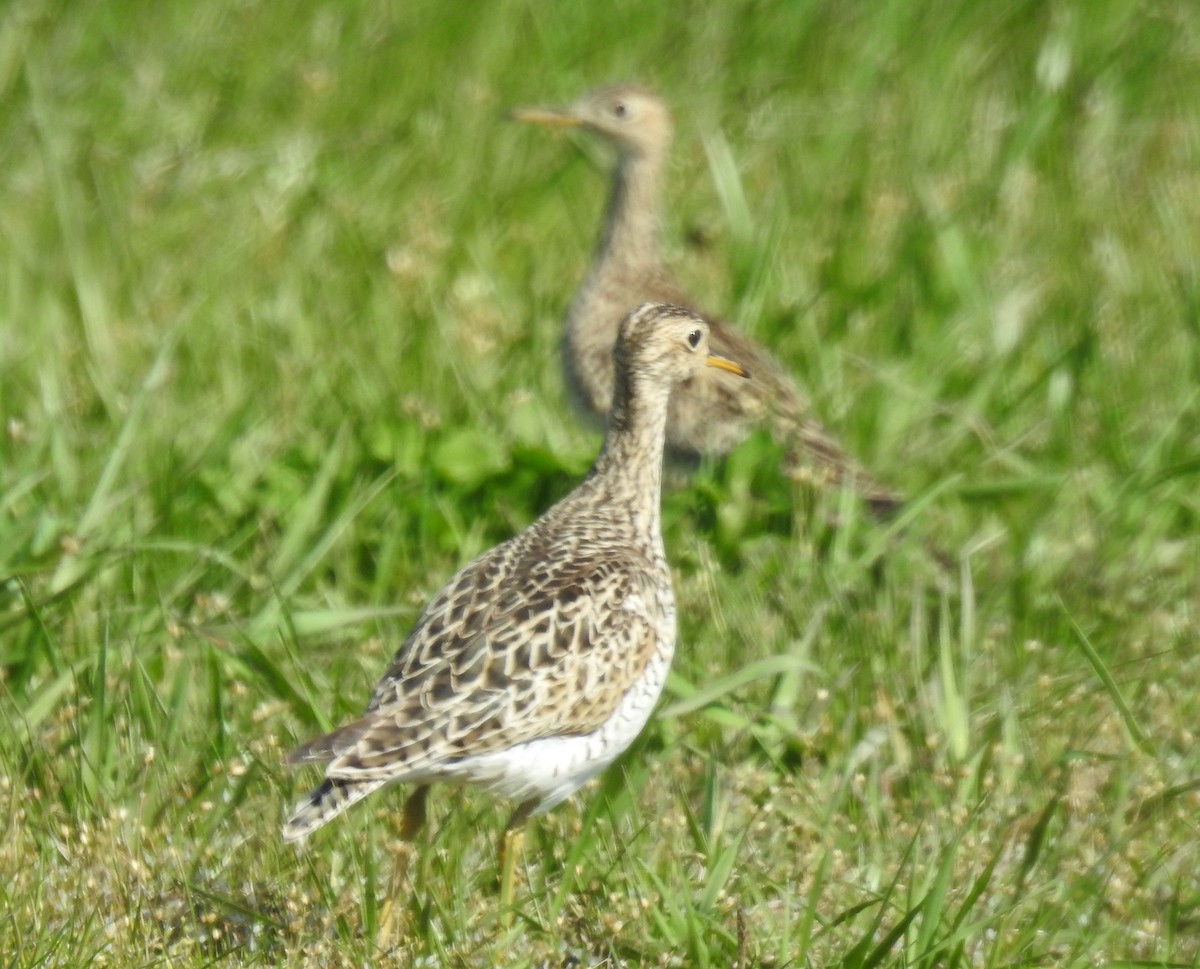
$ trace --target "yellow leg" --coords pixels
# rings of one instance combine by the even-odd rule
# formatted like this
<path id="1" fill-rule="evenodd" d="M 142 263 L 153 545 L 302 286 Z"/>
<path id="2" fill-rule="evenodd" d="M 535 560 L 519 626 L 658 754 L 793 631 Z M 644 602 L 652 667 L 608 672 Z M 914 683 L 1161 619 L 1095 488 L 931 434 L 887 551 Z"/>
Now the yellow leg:
<path id="1" fill-rule="evenodd" d="M 406 801 L 400 831 L 400 841 L 395 850 L 389 889 L 381 907 L 376 936 L 377 943 L 386 948 L 393 943 L 393 925 L 398 907 L 396 902 L 404 888 L 415 847 L 413 842 L 424 825 L 426 818 L 426 801 L 428 788 L 423 786 L 415 789 Z"/>
<path id="2" fill-rule="evenodd" d="M 500 888 L 500 898 L 502 910 L 502 921 L 506 926 L 511 924 L 512 914 L 513 886 L 516 866 L 523 847 L 524 831 L 523 827 L 504 831 L 500 854 L 501 881 Z"/>
<path id="3" fill-rule="evenodd" d="M 501 918 L 502 924 L 506 926 L 511 925 L 512 915 L 513 889 L 517 864 L 523 847 L 524 837 L 524 823 L 538 803 L 537 798 L 523 803 L 518 807 L 507 823 L 502 838 L 499 855 Z"/>

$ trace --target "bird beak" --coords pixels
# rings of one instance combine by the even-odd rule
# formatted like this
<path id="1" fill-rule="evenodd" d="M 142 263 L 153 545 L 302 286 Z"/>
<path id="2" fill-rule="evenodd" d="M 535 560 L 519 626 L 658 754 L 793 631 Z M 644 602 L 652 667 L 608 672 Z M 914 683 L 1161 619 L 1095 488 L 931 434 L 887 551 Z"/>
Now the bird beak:
<path id="1" fill-rule="evenodd" d="M 712 367 L 726 371 L 745 378 L 750 378 L 749 372 L 739 364 L 726 358 L 716 355 L 708 355 L 705 361 L 706 366 Z"/>
<path id="2" fill-rule="evenodd" d="M 535 108 L 518 108 L 509 113 L 509 118 L 516 121 L 552 127 L 579 127 L 582 123 L 580 119 L 568 112 L 552 109 L 533 107 Z"/>

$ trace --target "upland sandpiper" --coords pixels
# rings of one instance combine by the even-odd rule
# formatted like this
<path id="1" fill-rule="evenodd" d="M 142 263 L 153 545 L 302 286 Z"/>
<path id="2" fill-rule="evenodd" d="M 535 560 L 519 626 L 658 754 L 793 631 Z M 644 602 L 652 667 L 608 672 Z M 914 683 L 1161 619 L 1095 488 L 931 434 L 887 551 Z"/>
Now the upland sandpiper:
<path id="1" fill-rule="evenodd" d="M 426 785 L 436 782 L 474 785 L 517 802 L 504 836 L 501 867 L 501 900 L 508 906 L 519 841 L 514 840 L 527 818 L 553 808 L 614 761 L 642 730 L 662 689 L 675 646 L 675 604 L 660 531 L 661 476 L 668 403 L 672 388 L 708 367 L 742 378 L 749 374 L 739 364 L 709 352 L 709 325 L 691 311 L 672 305 L 646 304 L 626 315 L 616 336 L 613 398 L 605 442 L 586 480 L 527 529 L 466 565 L 430 600 L 373 693 L 362 717 L 293 751 L 290 764 L 325 764 L 325 780 L 298 805 L 282 829 L 285 840 L 301 839 L 377 789 L 393 781 L 417 786 L 405 808 L 404 836 L 411 839 L 424 821 Z"/>
<path id="2" fill-rule="evenodd" d="M 661 181 L 673 132 L 671 116 L 661 97 L 638 86 L 614 86 L 590 92 L 566 109 L 528 108 L 512 112 L 516 120 L 550 126 L 577 127 L 600 136 L 616 150 L 616 161 L 606 216 L 591 266 L 568 307 L 562 351 L 566 381 L 577 404 L 585 411 L 602 418 L 612 399 L 614 372 L 611 349 L 627 307 L 650 299 L 696 308 L 665 265 L 661 255 Z M 866 472 L 811 415 L 809 404 L 797 386 L 764 348 L 730 324 L 703 314 L 709 319 L 713 352 L 737 360 L 754 372 L 754 381 L 743 382 L 717 370 L 705 370 L 684 381 L 673 394 L 668 421 L 668 448 L 685 456 L 724 455 L 759 426 L 765 426 L 785 450 L 784 469 L 789 476 L 815 484 L 851 487 L 877 515 L 888 516 L 902 504 L 901 496 Z"/>

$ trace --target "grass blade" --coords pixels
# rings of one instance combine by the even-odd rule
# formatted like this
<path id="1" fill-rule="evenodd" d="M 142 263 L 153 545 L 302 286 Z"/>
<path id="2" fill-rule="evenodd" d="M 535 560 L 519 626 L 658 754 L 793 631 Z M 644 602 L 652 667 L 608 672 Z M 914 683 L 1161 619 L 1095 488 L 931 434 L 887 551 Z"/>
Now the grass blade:
<path id="1" fill-rule="evenodd" d="M 1084 631 L 1068 611 L 1065 604 L 1059 598 L 1059 605 L 1064 615 L 1068 620 L 1075 635 L 1075 642 L 1105 689 L 1117 710 L 1126 729 L 1127 735 L 1135 746 L 1144 753 L 1153 754 L 1153 745 L 1150 737 L 1136 718 L 1107 667 Z"/>

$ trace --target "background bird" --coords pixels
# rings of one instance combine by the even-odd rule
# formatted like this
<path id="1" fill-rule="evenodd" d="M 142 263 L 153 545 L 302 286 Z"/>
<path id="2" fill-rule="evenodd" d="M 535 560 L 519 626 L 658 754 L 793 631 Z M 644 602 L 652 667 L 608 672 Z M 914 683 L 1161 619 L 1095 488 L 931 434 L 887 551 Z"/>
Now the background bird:
<path id="1" fill-rule="evenodd" d="M 591 266 L 567 309 L 562 352 L 566 382 L 578 407 L 602 419 L 611 402 L 614 373 L 611 350 L 621 321 L 629 307 L 650 299 L 696 308 L 665 265 L 661 253 L 661 180 L 673 132 L 669 110 L 659 95 L 639 86 L 614 86 L 587 93 L 568 108 L 523 108 L 512 113 L 515 120 L 549 126 L 582 128 L 601 137 L 615 149 L 616 159 L 606 216 Z M 670 450 L 689 457 L 726 454 L 757 427 L 765 426 L 785 450 L 784 469 L 791 477 L 818 485 L 852 487 L 880 517 L 894 513 L 903 502 L 899 494 L 873 477 L 811 416 L 809 404 L 795 383 L 763 347 L 730 324 L 702 313 L 709 321 L 714 352 L 738 360 L 754 372 L 755 380 L 745 382 L 717 370 L 703 370 L 680 384 L 672 397 L 667 433 Z"/>
<path id="2" fill-rule="evenodd" d="M 649 303 L 629 314 L 620 327 L 615 346 L 614 388 L 607 436 L 586 481 L 524 531 L 466 565 L 429 602 L 374 691 L 362 717 L 293 751 L 290 764 L 325 764 L 325 780 L 300 803 L 282 829 L 285 840 L 299 840 L 388 782 L 418 785 L 405 810 L 404 836 L 412 837 L 424 821 L 426 785 L 435 782 L 472 784 L 518 802 L 505 833 L 501 895 L 509 902 L 516 847 L 508 844 L 529 816 L 550 810 L 611 763 L 643 729 L 661 690 L 675 646 L 675 607 L 660 529 L 661 470 L 669 396 L 673 387 L 708 367 L 745 378 L 742 366 L 709 353 L 709 327 L 700 317 L 680 307 Z"/>

